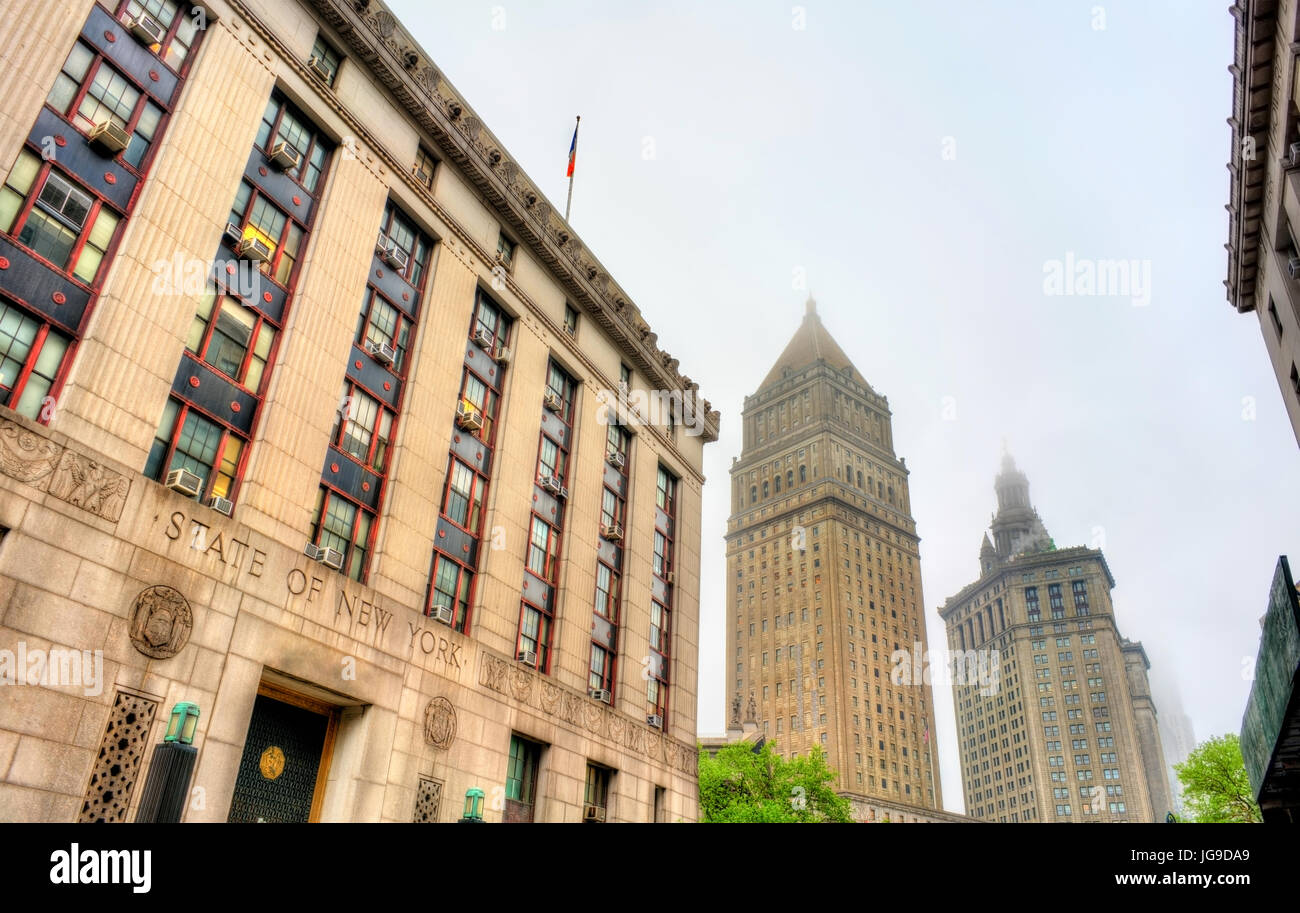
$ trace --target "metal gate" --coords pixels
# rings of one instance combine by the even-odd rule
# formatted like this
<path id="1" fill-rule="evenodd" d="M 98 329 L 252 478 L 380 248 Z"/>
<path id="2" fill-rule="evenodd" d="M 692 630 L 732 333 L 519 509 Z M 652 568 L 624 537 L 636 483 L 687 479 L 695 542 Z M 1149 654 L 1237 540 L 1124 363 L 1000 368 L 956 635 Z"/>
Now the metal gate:
<path id="1" fill-rule="evenodd" d="M 286 694 L 270 695 L 264 685 L 257 696 L 241 760 L 228 821 L 242 823 L 305 823 L 317 819 L 326 776 L 336 717 L 333 708 L 305 699 L 297 699 L 290 703 L 278 698 L 294 697 Z"/>

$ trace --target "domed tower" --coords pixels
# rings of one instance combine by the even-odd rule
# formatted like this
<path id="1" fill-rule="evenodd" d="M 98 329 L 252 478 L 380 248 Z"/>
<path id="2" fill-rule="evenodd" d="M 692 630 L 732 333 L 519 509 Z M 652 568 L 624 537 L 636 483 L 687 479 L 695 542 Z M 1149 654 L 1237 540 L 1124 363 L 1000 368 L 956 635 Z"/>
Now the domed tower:
<path id="1" fill-rule="evenodd" d="M 998 509 L 991 526 L 996 554 L 1003 561 L 1020 554 L 1037 552 L 1051 547 L 1051 539 L 1030 500 L 1028 478 L 1017 466 L 1010 453 L 1004 453 L 1001 471 L 995 480 L 994 486 L 998 501 Z M 985 562 L 982 556 L 981 566 L 986 573 Z"/>

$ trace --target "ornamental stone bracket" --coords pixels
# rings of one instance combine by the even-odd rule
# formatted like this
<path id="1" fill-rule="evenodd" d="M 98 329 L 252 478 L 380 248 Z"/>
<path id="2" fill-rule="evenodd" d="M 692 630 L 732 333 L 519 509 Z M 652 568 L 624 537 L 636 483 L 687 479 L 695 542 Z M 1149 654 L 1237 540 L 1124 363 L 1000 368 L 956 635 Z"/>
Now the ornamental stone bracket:
<path id="1" fill-rule="evenodd" d="M 0 473 L 112 523 L 120 519 L 131 485 L 130 479 L 93 458 L 77 452 L 51 439 L 43 429 L 6 418 L 0 418 Z"/>
<path id="2" fill-rule="evenodd" d="M 551 681 L 520 664 L 481 649 L 477 680 L 480 686 L 554 718 L 575 730 L 587 733 L 619 747 L 642 754 L 648 759 L 692 776 L 698 776 L 696 747 L 668 736 L 664 733 L 583 694 Z"/>

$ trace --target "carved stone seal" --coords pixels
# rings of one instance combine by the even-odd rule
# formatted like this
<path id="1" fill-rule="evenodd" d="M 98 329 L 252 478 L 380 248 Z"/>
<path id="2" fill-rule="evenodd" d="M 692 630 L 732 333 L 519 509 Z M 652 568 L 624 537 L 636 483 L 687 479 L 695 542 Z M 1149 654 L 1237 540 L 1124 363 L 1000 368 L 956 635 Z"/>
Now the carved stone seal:
<path id="1" fill-rule="evenodd" d="M 188 641 L 193 625 L 192 611 L 188 602 L 182 594 L 172 587 L 157 585 L 145 589 L 136 597 L 129 632 L 134 646 L 141 653 L 155 659 L 168 659 L 178 654 Z"/>
<path id="2" fill-rule="evenodd" d="M 424 733 L 426 742 L 435 748 L 445 750 L 450 748 L 455 739 L 457 724 L 456 711 L 450 700 L 441 695 L 432 699 L 426 707 L 424 719 Z"/>

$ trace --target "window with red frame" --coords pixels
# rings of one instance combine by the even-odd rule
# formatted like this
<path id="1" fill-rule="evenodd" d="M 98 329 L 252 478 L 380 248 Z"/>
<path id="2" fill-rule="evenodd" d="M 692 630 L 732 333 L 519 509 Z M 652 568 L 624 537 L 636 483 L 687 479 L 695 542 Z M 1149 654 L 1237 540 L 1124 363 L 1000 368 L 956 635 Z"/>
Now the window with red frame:
<path id="1" fill-rule="evenodd" d="M 171 0 L 122 0 L 114 5 L 119 20 L 125 23 L 146 15 L 165 29 L 163 40 L 150 46 L 152 51 L 160 57 L 174 71 L 183 72 L 199 33 L 208 24 L 207 15 L 190 4 Z"/>
<path id="2" fill-rule="evenodd" d="M 287 286 L 291 281 L 299 258 L 306 231 L 267 196 L 258 191 L 249 181 L 242 181 L 227 222 L 237 227 L 242 238 L 255 237 L 271 250 L 270 260 L 259 264 L 259 269 L 280 285 Z"/>
<path id="3" fill-rule="evenodd" d="M 675 596 L 675 586 L 666 579 L 672 568 L 674 546 L 673 535 L 678 480 L 661 465 L 657 473 L 654 573 L 664 581 L 662 602 L 657 596 L 650 601 L 649 643 L 651 650 L 647 672 L 647 701 L 648 713 L 665 721 L 667 711 L 672 629 L 671 625 L 672 609 Z"/>
<path id="4" fill-rule="evenodd" d="M 597 557 L 594 608 L 595 617 L 591 626 L 592 639 L 589 662 L 589 689 L 608 691 L 613 696 L 619 627 L 619 602 L 620 576 L 615 567 L 622 567 L 624 552 L 620 541 L 602 545 Z M 625 499 L 622 493 L 627 491 L 627 455 L 631 437 L 624 427 L 612 422 L 607 427 L 606 458 L 616 454 L 622 458 L 623 468 L 606 468 L 606 475 L 616 471 L 621 481 L 621 493 L 606 484 L 602 491 L 601 527 L 622 525 L 625 517 Z M 607 562 L 606 548 L 612 552 L 613 565 Z"/>
<path id="5" fill-rule="evenodd" d="M 351 579 L 364 583 L 368 570 L 368 560 L 371 549 L 375 517 L 373 513 L 325 483 L 318 492 L 310 541 L 318 546 L 338 550 L 344 557 L 341 572 Z"/>
<path id="6" fill-rule="evenodd" d="M 127 149 L 115 156 L 137 173 L 142 172 L 165 114 L 164 109 L 149 99 L 142 86 L 117 68 L 89 45 L 79 41 L 74 45 L 47 98 L 47 104 L 85 134 L 101 123 L 111 123 L 126 131 L 131 138 Z"/>
<path id="7" fill-rule="evenodd" d="M 0 192 L 0 228 L 18 243 L 71 277 L 88 286 L 93 285 L 122 217 L 91 192 L 50 162 L 44 162 L 30 151 L 22 150 Z"/>
<path id="8" fill-rule="evenodd" d="M 277 335 L 275 327 L 257 312 L 245 306 L 238 300 L 209 289 L 201 299 L 189 331 L 187 350 L 255 395 L 259 392 Z"/>
<path id="9" fill-rule="evenodd" d="M 386 471 L 395 415 L 378 400 L 353 383 L 345 382 L 331 436 L 331 444 L 364 466 L 381 474 Z"/>
<path id="10" fill-rule="evenodd" d="M 398 210 L 390 204 L 386 209 L 380 232 L 380 240 L 392 242 L 407 255 L 407 264 L 399 273 L 408 283 L 417 288 L 422 287 L 428 265 L 432 242 L 408 219 Z"/>
<path id="11" fill-rule="evenodd" d="M 300 184 L 308 193 L 315 194 L 331 149 L 330 144 L 316 132 L 312 125 L 278 95 L 273 95 L 266 108 L 257 135 L 255 145 L 269 155 L 273 148 L 281 142 L 285 142 L 298 153 L 299 165 L 289 169 L 284 173 Z"/>
<path id="12" fill-rule="evenodd" d="M 31 314 L 16 305 L 0 299 L 0 403 L 33 420 L 41 418 L 48 404 L 46 399 L 52 387 L 63 358 L 71 343 L 70 338 L 52 327 L 49 321 Z"/>
<path id="13" fill-rule="evenodd" d="M 144 472 L 146 477 L 161 481 L 174 469 L 184 469 L 198 476 L 202 481 L 196 499 L 204 503 L 213 495 L 233 500 L 241 462 L 247 442 L 224 425 L 203 414 L 198 408 L 175 399 L 169 399 L 148 457 Z"/>

